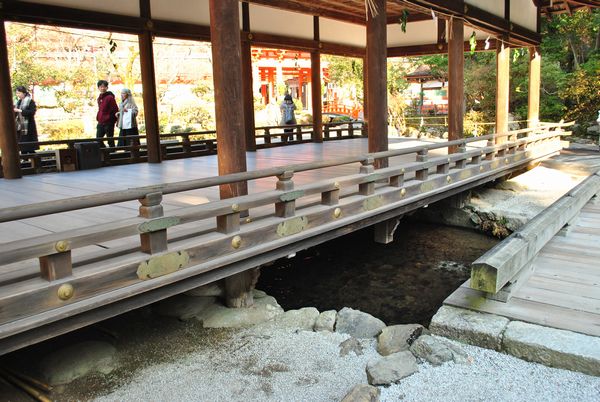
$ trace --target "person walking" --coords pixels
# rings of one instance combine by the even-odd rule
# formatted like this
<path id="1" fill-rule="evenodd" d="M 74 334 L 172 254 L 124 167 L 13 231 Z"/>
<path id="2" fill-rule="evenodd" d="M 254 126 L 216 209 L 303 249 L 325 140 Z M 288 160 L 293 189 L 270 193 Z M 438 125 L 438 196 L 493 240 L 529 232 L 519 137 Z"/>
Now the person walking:
<path id="1" fill-rule="evenodd" d="M 96 138 L 100 138 L 107 137 L 109 147 L 115 147 L 114 138 L 114 129 L 117 118 L 118 107 L 114 95 L 111 91 L 108 91 L 108 82 L 105 80 L 99 80 L 97 86 L 100 92 L 97 101 L 98 105 Z M 104 141 L 100 141 L 101 148 L 105 146 Z"/>
<path id="2" fill-rule="evenodd" d="M 138 108 L 132 95 L 132 91 L 124 87 L 121 91 L 121 101 L 117 115 L 117 125 L 120 131 L 119 136 L 118 146 L 127 146 L 133 143 L 140 143 L 136 137 L 132 142 L 125 137 L 129 136 L 137 136 L 139 135 L 137 123 Z"/>
<path id="3" fill-rule="evenodd" d="M 280 106 L 281 114 L 281 121 L 280 125 L 284 126 L 295 125 L 297 124 L 294 111 L 296 108 L 293 102 L 292 96 L 290 94 L 286 94 L 283 101 Z M 283 133 L 287 133 L 282 136 L 282 142 L 287 142 L 289 137 L 290 141 L 293 137 L 293 135 L 288 133 L 293 133 L 293 128 L 285 128 Z"/>
<path id="4" fill-rule="evenodd" d="M 17 125 L 17 141 L 20 143 L 30 143 L 34 142 L 34 144 L 26 144 L 20 145 L 20 151 L 25 154 L 28 153 L 34 153 L 40 147 L 37 143 L 38 139 L 37 127 L 35 121 L 36 105 L 30 94 L 25 86 L 17 86 L 16 93 L 18 100 L 14 109 Z"/>

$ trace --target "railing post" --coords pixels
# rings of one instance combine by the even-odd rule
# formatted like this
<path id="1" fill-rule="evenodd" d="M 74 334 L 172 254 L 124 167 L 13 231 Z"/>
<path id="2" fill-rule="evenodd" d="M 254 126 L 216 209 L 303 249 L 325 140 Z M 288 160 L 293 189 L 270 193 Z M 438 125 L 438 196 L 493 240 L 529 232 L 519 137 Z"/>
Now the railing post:
<path id="1" fill-rule="evenodd" d="M 422 181 L 427 179 L 428 177 L 428 168 L 417 170 L 416 169 L 415 175 L 416 179 Z M 418 152 L 416 158 L 417 163 L 418 162 L 426 162 L 428 159 L 428 151 L 427 149 L 423 149 L 419 151 Z"/>
<path id="2" fill-rule="evenodd" d="M 275 212 L 276 216 L 284 218 L 294 216 L 295 214 L 295 199 L 290 200 L 282 200 L 275 203 Z M 293 176 L 293 171 L 286 171 L 281 174 L 277 175 L 278 181 L 276 184 L 276 189 L 280 191 L 288 191 L 293 190 L 294 186 L 294 182 L 291 180 Z"/>
<path id="3" fill-rule="evenodd" d="M 302 132 L 302 128 L 299 124 L 296 128 L 296 137 L 297 141 L 301 142 L 303 138 L 302 139 L 303 135 Z"/>
<path id="4" fill-rule="evenodd" d="M 375 172 L 374 162 L 374 158 L 368 157 L 361 162 L 362 166 L 360 168 L 359 172 L 362 174 L 371 174 Z M 359 184 L 359 195 L 370 195 L 374 193 L 375 185 L 376 184 L 372 181 L 368 182 Z"/>
<path id="5" fill-rule="evenodd" d="M 485 153 L 485 159 L 489 161 L 494 159 L 495 151 L 493 150 L 490 152 Z M 487 147 L 491 147 L 495 146 L 495 140 L 496 139 L 492 138 L 488 140 L 486 144 Z"/>
<path id="6" fill-rule="evenodd" d="M 163 251 L 167 249 L 167 229 L 160 229 L 144 233 L 140 233 L 141 246 L 141 250 L 146 253 L 151 254 Z M 139 216 L 144 218 L 151 219 L 158 218 L 163 216 L 163 208 L 161 204 L 162 198 L 162 193 L 158 192 L 148 194 L 143 198 L 138 199 L 140 203 L 139 212 Z"/>
<path id="7" fill-rule="evenodd" d="M 446 163 L 440 164 L 442 165 L 437 165 L 436 172 L 438 174 L 447 174 L 449 171 L 449 166 L 450 158 L 447 158 Z"/>
<path id="8" fill-rule="evenodd" d="M 70 243 L 65 240 L 55 242 L 55 249 L 57 253 L 45 256 L 39 258 L 41 277 L 48 281 L 53 281 L 67 277 L 72 275 L 72 257 L 70 247 Z"/>
<path id="9" fill-rule="evenodd" d="M 265 128 L 264 131 L 264 140 L 265 144 L 271 144 L 271 137 L 270 130 L 269 128 Z"/>
<path id="10" fill-rule="evenodd" d="M 404 184 L 404 169 L 402 169 L 400 174 L 396 175 L 390 177 L 390 186 L 395 187 L 402 187 Z"/>
<path id="11" fill-rule="evenodd" d="M 353 123 L 349 123 L 348 126 L 348 135 L 350 138 L 354 138 L 354 127 Z"/>
<path id="12" fill-rule="evenodd" d="M 188 157 L 191 153 L 191 144 L 190 140 L 189 135 L 188 133 L 182 133 L 183 141 L 182 139 L 182 144 L 184 152 Z"/>
<path id="13" fill-rule="evenodd" d="M 324 127 L 324 137 L 327 139 L 331 138 L 330 137 L 330 128 L 328 124 L 325 124 Z"/>
<path id="14" fill-rule="evenodd" d="M 321 204 L 330 206 L 339 204 L 340 185 L 337 181 L 334 184 L 335 189 L 334 190 L 326 191 L 321 194 Z"/>
<path id="15" fill-rule="evenodd" d="M 220 215 L 216 217 L 217 225 L 217 231 L 224 234 L 228 234 L 233 233 L 239 231 L 240 225 L 240 215 L 239 206 L 236 204 L 232 204 L 231 208 L 233 212 L 225 215 Z"/>
<path id="16" fill-rule="evenodd" d="M 456 161 L 455 166 L 456 168 L 461 169 L 465 168 L 466 164 L 466 160 L 464 157 Z M 457 150 L 457 153 L 463 154 L 463 156 L 467 149 L 465 141 L 464 143 L 463 141 L 459 146 Z"/>

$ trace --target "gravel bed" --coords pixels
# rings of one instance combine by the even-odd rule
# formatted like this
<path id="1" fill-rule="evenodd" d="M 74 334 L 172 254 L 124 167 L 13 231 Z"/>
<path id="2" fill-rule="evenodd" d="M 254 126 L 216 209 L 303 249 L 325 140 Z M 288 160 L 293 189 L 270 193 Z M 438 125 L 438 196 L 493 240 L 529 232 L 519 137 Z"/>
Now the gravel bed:
<path id="1" fill-rule="evenodd" d="M 349 337 L 341 334 L 278 329 L 263 333 L 252 330 L 239 330 L 227 344 L 203 348 L 174 363 L 165 363 L 149 367 L 137 373 L 130 383 L 123 385 L 108 395 L 97 397 L 98 401 L 340 401 L 353 386 L 366 382 L 365 368 L 368 361 L 378 358 L 374 340 L 361 340 L 362 354 L 351 353 L 341 358 L 339 344 Z M 381 387 L 381 401 L 580 401 L 600 401 L 600 378 L 526 362 L 497 352 L 457 343 L 470 357 L 467 365 L 449 363 L 436 367 L 423 363 L 419 364 L 419 372 L 389 387 Z"/>

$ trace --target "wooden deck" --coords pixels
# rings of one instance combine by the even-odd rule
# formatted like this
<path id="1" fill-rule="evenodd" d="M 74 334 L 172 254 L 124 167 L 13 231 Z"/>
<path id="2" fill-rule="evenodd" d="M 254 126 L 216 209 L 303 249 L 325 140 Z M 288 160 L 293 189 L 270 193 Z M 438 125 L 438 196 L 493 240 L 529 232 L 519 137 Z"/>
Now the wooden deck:
<path id="1" fill-rule="evenodd" d="M 507 317 L 511 320 L 518 320 L 555 328 L 567 330 L 600 337 L 600 200 L 596 197 L 586 204 L 571 229 L 564 234 L 559 233 L 548 242 L 534 260 L 534 273 L 507 303 L 486 299 L 482 292 L 468 287 L 468 281 L 445 300 L 444 304 Z"/>

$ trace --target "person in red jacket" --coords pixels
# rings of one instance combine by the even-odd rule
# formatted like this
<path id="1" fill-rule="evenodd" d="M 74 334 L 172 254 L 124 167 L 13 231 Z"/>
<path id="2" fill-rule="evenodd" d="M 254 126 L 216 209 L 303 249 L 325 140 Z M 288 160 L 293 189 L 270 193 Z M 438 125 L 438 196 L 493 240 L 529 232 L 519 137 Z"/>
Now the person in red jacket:
<path id="1" fill-rule="evenodd" d="M 97 127 L 96 138 L 102 138 L 106 135 L 109 147 L 115 147 L 114 138 L 114 130 L 117 119 L 116 114 L 118 111 L 118 107 L 113 93 L 108 90 L 108 82 L 105 80 L 99 80 L 97 84 L 100 94 L 97 100 L 99 110 L 97 114 Z M 105 146 L 104 141 L 100 141 L 101 148 Z"/>

